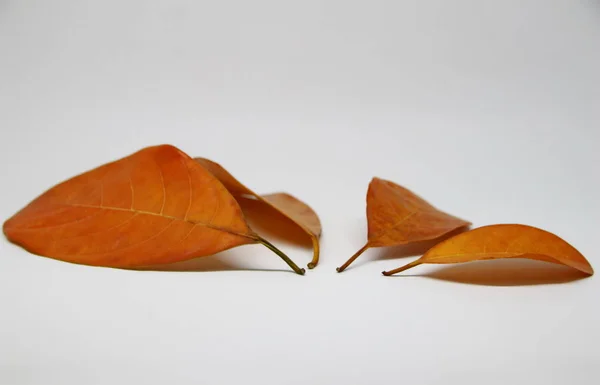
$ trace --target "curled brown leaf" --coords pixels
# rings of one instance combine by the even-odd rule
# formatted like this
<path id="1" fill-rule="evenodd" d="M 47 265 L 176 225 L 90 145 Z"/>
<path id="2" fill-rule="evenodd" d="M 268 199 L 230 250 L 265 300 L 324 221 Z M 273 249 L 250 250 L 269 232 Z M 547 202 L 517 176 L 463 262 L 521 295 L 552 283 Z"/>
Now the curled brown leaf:
<path id="1" fill-rule="evenodd" d="M 514 258 L 522 258 L 542 261 L 565 265 L 589 275 L 593 275 L 593 268 L 587 260 L 578 250 L 556 235 L 538 228 L 519 224 L 501 224 L 481 227 L 455 236 L 440 243 L 433 247 L 420 258 L 402 267 L 389 271 L 383 272 L 384 275 L 392 275 L 424 263 L 435 264 L 450 264 L 484 260 Z"/>
<path id="2" fill-rule="evenodd" d="M 299 268 L 286 256 L 249 227 L 237 202 L 219 180 L 197 162 L 173 146 L 163 145 L 143 149 L 127 157 L 107 164 L 72 178 L 48 190 L 4 223 L 3 230 L 8 239 L 33 253 L 69 262 L 90 265 L 127 268 L 170 263 L 208 255 L 244 244 L 261 243 L 276 253 L 300 275 L 305 271 Z"/>
<path id="3" fill-rule="evenodd" d="M 318 264 L 319 258 L 319 240 L 322 230 L 319 218 L 315 212 L 308 205 L 296 198 L 286 193 L 277 193 L 265 195 L 260 195 L 251 190 L 240 182 L 219 164 L 208 159 L 204 158 L 195 158 L 196 161 L 212 173 L 228 190 L 241 204 L 244 200 L 253 199 L 270 208 L 283 217 L 306 234 L 309 238 L 312 244 L 313 250 L 313 257 L 308 267 L 312 269 Z M 252 215 L 252 211 L 246 211 L 247 214 Z M 243 203 L 241 208 L 244 209 Z"/>
<path id="4" fill-rule="evenodd" d="M 343 271 L 368 248 L 376 247 L 406 245 L 416 242 L 436 239 L 455 230 L 469 226 L 470 222 L 461 219 L 441 211 L 436 208 L 409 190 L 390 181 L 377 178 L 373 178 L 369 186 L 367 194 L 367 207 L 368 239 L 366 244 L 341 266 L 337 269 L 338 273 Z"/>

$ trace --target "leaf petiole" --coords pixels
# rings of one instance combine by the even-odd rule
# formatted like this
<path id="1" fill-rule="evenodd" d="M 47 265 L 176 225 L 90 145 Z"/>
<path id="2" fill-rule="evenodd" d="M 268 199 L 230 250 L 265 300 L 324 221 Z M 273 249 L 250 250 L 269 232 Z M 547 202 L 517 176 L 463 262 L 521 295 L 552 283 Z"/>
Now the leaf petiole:
<path id="1" fill-rule="evenodd" d="M 393 270 L 381 272 L 385 276 L 390 276 L 397 273 L 404 271 L 416 266 L 420 265 L 422 262 L 418 260 L 417 260 L 403 266 Z"/>
<path id="2" fill-rule="evenodd" d="M 339 273 L 343 272 L 354 260 L 355 260 L 365 251 L 371 246 L 367 243 L 352 256 L 341 266 L 335 269 Z"/>
<path id="3" fill-rule="evenodd" d="M 268 248 L 276 254 L 286 262 L 297 274 L 301 275 L 305 275 L 305 269 L 298 267 L 289 257 L 276 247 L 268 241 L 256 234 L 256 240 Z"/>
<path id="4" fill-rule="evenodd" d="M 318 264 L 319 260 L 319 253 L 320 253 L 318 240 L 316 236 L 311 236 L 311 240 L 313 245 L 313 251 L 314 249 L 313 255 L 313 259 L 307 265 L 308 269 L 313 269 Z"/>

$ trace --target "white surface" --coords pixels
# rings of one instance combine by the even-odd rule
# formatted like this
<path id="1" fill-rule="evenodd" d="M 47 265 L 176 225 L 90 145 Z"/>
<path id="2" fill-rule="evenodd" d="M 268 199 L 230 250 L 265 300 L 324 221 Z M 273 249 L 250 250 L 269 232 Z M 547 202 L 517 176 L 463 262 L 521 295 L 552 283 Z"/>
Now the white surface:
<path id="1" fill-rule="evenodd" d="M 257 192 L 288 191 L 305 200 L 319 213 L 324 227 L 321 265 L 303 277 L 292 274 L 276 256 L 260 246 L 246 246 L 202 261 L 207 272 L 133 272 L 73 265 L 31 255 L 2 239 L 0 243 L 0 384 L 369 384 L 381 383 L 432 384 L 600 384 L 599 277 L 552 285 L 465 284 L 461 274 L 451 280 L 426 278 L 441 267 L 420 266 L 402 278 L 384 278 L 380 273 L 412 259 L 378 259 L 379 250 L 369 251 L 342 275 L 333 270 L 366 241 L 365 197 L 368 181 L 375 175 L 401 183 L 439 207 L 479 225 L 514 222 L 536 225 L 564 237 L 600 269 L 599 230 L 600 8 L 599 1 L 548 0 L 460 1 L 134 1 L 4 1 L 0 1 L 0 166 L 2 181 L 0 218 L 6 219 L 36 196 L 59 181 L 152 144 L 172 143 L 190 154 L 216 159 Z M 311 251 L 276 241 L 296 262 L 307 264 Z M 488 261 L 487 274 L 501 266 Z"/>

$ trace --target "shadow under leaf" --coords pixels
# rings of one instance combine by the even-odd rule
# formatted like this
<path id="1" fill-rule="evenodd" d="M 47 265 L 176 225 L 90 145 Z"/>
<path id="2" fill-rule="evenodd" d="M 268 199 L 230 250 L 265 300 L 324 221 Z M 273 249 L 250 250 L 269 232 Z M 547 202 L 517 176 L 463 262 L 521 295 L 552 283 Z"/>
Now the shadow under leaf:
<path id="1" fill-rule="evenodd" d="M 152 265 L 133 269 L 131 270 L 150 271 L 179 272 L 206 272 L 229 271 L 252 271 L 275 272 L 290 272 L 294 274 L 294 271 L 286 269 L 272 269 L 250 268 L 243 265 L 227 262 L 226 262 L 219 258 L 219 256 L 224 253 L 219 253 L 214 255 L 196 258 L 184 261 L 166 264 Z"/>
<path id="2" fill-rule="evenodd" d="M 432 272 L 421 275 L 397 275 L 393 277 L 422 277 L 465 284 L 493 286 L 524 286 L 569 283 L 589 276 L 589 275 L 563 265 L 533 260 L 514 258 L 510 259 L 478 261 L 445 266 Z"/>

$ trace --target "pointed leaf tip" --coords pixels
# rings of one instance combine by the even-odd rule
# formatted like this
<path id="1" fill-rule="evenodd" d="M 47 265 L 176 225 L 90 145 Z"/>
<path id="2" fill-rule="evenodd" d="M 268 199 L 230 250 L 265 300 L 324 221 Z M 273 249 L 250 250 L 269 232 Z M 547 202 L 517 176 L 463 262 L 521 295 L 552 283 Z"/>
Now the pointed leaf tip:
<path id="1" fill-rule="evenodd" d="M 33 253 L 64 261 L 89 265 L 128 268 L 167 264 L 213 254 L 234 247 L 260 241 L 249 227 L 238 203 L 216 177 L 182 151 L 171 145 L 159 145 L 145 148 L 131 155 L 76 176 L 51 188 L 33 201 L 3 224 L 3 232 L 10 241 Z M 289 258 L 281 256 L 292 267 L 299 270 Z"/>

